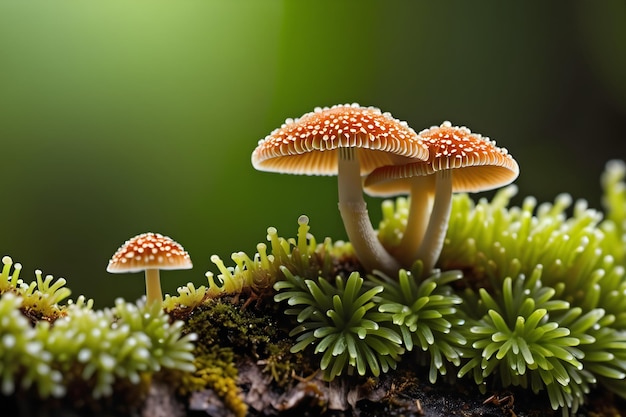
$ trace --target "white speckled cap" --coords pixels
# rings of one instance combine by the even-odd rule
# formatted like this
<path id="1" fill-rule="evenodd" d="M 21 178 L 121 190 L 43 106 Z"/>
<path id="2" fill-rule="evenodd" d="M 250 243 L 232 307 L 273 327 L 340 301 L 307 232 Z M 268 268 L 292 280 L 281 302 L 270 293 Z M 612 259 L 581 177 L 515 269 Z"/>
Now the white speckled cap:
<path id="1" fill-rule="evenodd" d="M 123 244 L 112 257 L 108 264 L 107 271 L 111 273 L 127 273 L 143 271 L 150 269 L 169 270 L 188 269 L 192 269 L 192 263 L 189 255 L 180 244 L 168 237 L 157 233 L 143 233 L 130 239 Z"/>

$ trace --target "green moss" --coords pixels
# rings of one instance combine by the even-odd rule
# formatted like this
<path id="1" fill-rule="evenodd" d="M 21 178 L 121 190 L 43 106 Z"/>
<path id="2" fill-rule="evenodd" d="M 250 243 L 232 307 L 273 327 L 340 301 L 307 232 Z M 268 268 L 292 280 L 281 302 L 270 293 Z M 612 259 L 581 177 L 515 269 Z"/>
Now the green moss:
<path id="1" fill-rule="evenodd" d="M 377 376 L 401 363 L 424 366 L 432 383 L 441 375 L 462 378 L 481 387 L 520 387 L 547 394 L 553 409 L 562 409 L 565 415 L 581 406 L 595 386 L 626 396 L 626 164 L 612 161 L 603 176 L 605 213 L 589 208 L 584 200 L 574 201 L 565 193 L 550 203 L 539 204 L 530 196 L 517 208 L 509 203 L 517 188 L 511 186 L 499 191 L 491 201 L 484 199 L 475 202 L 466 194 L 455 195 L 446 241 L 436 270 L 425 278 L 417 261 L 411 271 L 400 271 L 398 276 L 364 275 L 349 244 L 328 239 L 318 243 L 310 231 L 307 216 L 300 216 L 295 239 L 280 238 L 276 229 L 268 228 L 267 243 L 260 243 L 254 256 L 239 252 L 232 255 L 233 267 L 213 255 L 218 274 L 208 272 L 206 285 L 189 284 L 178 289 L 176 296 L 166 296 L 163 308 L 118 300 L 113 308 L 93 311 L 91 302 L 81 297 L 63 307 L 58 303 L 70 295 L 64 280 L 36 273 L 35 282 L 27 283 L 19 278 L 21 266 L 5 256 L 0 277 L 0 387 L 5 395 L 21 390 L 35 390 L 41 398 L 63 396 L 79 387 L 96 398 L 111 397 L 120 386 L 144 389 L 147 381 L 161 369 L 179 370 L 168 375 L 170 383 L 179 384 L 183 395 L 205 388 L 212 389 L 235 415 L 245 415 L 246 408 L 237 385 L 240 364 L 253 361 L 273 380 L 272 387 L 289 387 L 294 374 L 311 375 L 321 368 L 328 380 L 348 375 Z M 408 211 L 408 200 L 384 201 L 379 236 L 385 247 L 392 248 L 400 242 Z"/>
<path id="2" fill-rule="evenodd" d="M 12 261 L 6 256 L 0 279 L 2 290 L 0 301 L 0 374 L 2 380 L 2 391 L 6 396 L 20 389 L 36 389 L 40 398 L 63 397 L 69 392 L 82 392 L 96 399 L 113 396 L 115 386 L 127 382 L 141 390 L 140 383 L 146 374 L 151 374 L 163 369 L 178 369 L 188 373 L 194 370 L 192 351 L 195 334 L 182 335 L 182 321 L 174 322 L 156 305 L 149 307 L 140 302 L 136 304 L 117 299 L 114 309 L 92 310 L 93 302 L 81 296 L 74 302 L 70 300 L 66 306 L 60 306 L 58 302 L 69 295 L 69 290 L 64 288 L 65 280 L 54 281 L 51 275 L 42 280 L 41 272 L 36 272 L 36 282 L 28 284 L 18 278 L 21 267 L 17 263 L 11 275 Z"/>
<path id="3" fill-rule="evenodd" d="M 284 338 L 268 344 L 265 352 L 266 356 L 262 359 L 258 360 L 257 364 L 263 366 L 263 372 L 272 376 L 272 380 L 276 383 L 279 388 L 285 388 L 292 380 L 294 374 L 307 375 L 313 374 L 317 372 L 317 364 L 314 363 L 300 352 L 292 353 L 291 348 L 294 342 L 289 338 Z"/>
<path id="4" fill-rule="evenodd" d="M 34 322 L 41 320 L 52 322 L 59 317 L 64 315 L 63 308 L 58 303 L 67 298 L 72 293 L 69 289 L 65 287 L 66 280 L 62 278 L 55 280 L 51 275 L 47 275 L 44 279 L 41 270 L 35 270 L 36 281 L 28 283 L 19 278 L 22 267 L 19 263 L 13 264 L 11 257 L 5 256 L 2 259 L 3 267 L 0 273 L 0 294 L 11 292 L 19 296 L 22 301 L 20 305 L 22 312 Z"/>
<path id="5" fill-rule="evenodd" d="M 273 303 L 260 306 L 247 303 L 241 294 L 228 296 L 224 294 L 222 296 L 208 299 L 191 313 L 187 320 L 186 331 L 199 335 L 194 351 L 196 372 L 183 376 L 181 392 L 187 394 L 202 388 L 210 388 L 219 396 L 230 410 L 237 415 L 245 415 L 246 409 L 236 385 L 238 374 L 237 364 L 252 360 L 258 365 L 263 366 L 263 371 L 271 377 L 278 387 L 286 385 L 294 371 L 308 371 L 311 367 L 302 355 L 292 354 L 290 350 L 292 343 L 287 336 L 284 325 L 277 320 L 280 314 Z"/>
<path id="6" fill-rule="evenodd" d="M 309 218 L 303 214 L 298 220 L 297 238 L 293 239 L 288 239 L 278 236 L 278 231 L 272 227 L 267 228 L 267 239 L 270 245 L 259 243 L 257 247 L 258 252 L 251 257 L 242 252 L 233 253 L 232 258 L 235 263 L 235 267 L 227 267 L 221 259 L 215 255 L 211 257 L 212 262 L 217 266 L 220 273 L 216 276 L 210 271 L 206 273 L 209 283 L 209 290 L 210 297 L 218 297 L 223 294 L 246 294 L 253 298 L 272 298 L 274 293 L 273 284 L 279 280 L 284 279 L 283 268 L 297 275 L 307 278 L 316 278 L 320 276 L 333 277 L 337 275 L 347 275 L 360 267 L 354 256 L 351 245 L 341 242 L 335 243 L 329 238 L 318 244 L 314 236 L 309 233 Z"/>
<path id="7" fill-rule="evenodd" d="M 46 340 L 41 336 L 42 330 L 46 332 L 49 328 L 47 322 L 36 328 L 32 328 L 25 316 L 21 313 L 22 299 L 9 292 L 2 295 L 0 299 L 0 333 L 1 337 L 0 344 L 0 368 L 1 388 L 3 395 L 8 395 L 14 392 L 18 383 L 23 390 L 35 385 L 40 396 L 44 397 L 53 396 L 61 396 L 65 393 L 65 389 L 61 384 L 63 376 L 58 370 L 53 368 L 53 355 L 45 349 Z"/>
<path id="8" fill-rule="evenodd" d="M 262 353 L 264 348 L 276 335 L 278 330 L 275 319 L 270 315 L 259 313 L 250 309 L 242 309 L 240 304 L 233 303 L 226 299 L 209 299 L 203 306 L 195 311 L 189 318 L 187 324 L 188 329 L 199 336 L 199 345 L 208 346 L 219 345 L 232 347 L 238 353 L 248 353 L 252 355 L 258 355 Z"/>
<path id="9" fill-rule="evenodd" d="M 354 367 L 362 374 L 383 372 L 400 360 L 401 350 L 395 351 L 392 362 L 383 362 L 393 349 L 381 346 L 359 366 L 356 359 L 359 347 L 367 345 L 368 331 L 373 329 L 365 315 L 376 312 L 379 327 L 391 323 L 403 338 L 397 348 L 409 350 L 417 343 L 430 358 L 430 379 L 455 369 L 460 377 L 471 376 L 480 385 L 496 380 L 503 387 L 516 385 L 547 393 L 554 409 L 576 410 L 592 387 L 600 383 L 624 396 L 626 309 L 625 249 L 626 195 L 623 181 L 626 170 L 623 163 L 611 162 L 603 178 L 607 218 L 581 200 L 574 203 L 568 194 L 559 195 L 553 204 L 538 204 L 534 198 L 528 196 L 521 207 L 510 207 L 510 200 L 517 190 L 514 186 L 503 189 L 490 201 L 482 199 L 475 203 L 465 193 L 454 197 L 448 234 L 438 265 L 450 279 L 437 281 L 438 272 L 422 281 L 402 270 L 398 277 L 352 275 L 349 268 L 337 278 L 338 269 L 314 267 L 321 246 L 313 247 L 314 238 L 301 232 L 295 240 L 280 240 L 274 247 L 284 268 L 266 268 L 278 291 L 276 300 L 284 303 L 284 312 L 295 318 L 290 335 L 297 336 L 291 351 L 308 351 L 319 354 L 320 366 L 331 379 Z M 383 217 L 379 235 L 385 246 L 391 248 L 399 242 L 408 211 L 407 199 L 383 202 Z M 328 242 L 324 253 L 335 253 L 332 243 Z"/>
<path id="10" fill-rule="evenodd" d="M 167 293 L 163 302 L 163 307 L 166 312 L 172 316 L 177 317 L 186 317 L 205 300 L 209 297 L 209 293 L 207 287 L 203 286 L 196 288 L 193 283 L 189 283 L 185 286 L 177 288 L 178 296 L 171 296 Z"/>
<path id="11" fill-rule="evenodd" d="M 541 283 L 541 270 L 527 279 L 523 274 L 514 279 L 506 278 L 500 290 L 491 294 L 482 288 L 479 292 L 478 311 L 467 311 L 468 316 L 481 318 L 469 320 L 469 329 L 464 333 L 468 340 L 468 348 L 462 350 L 464 363 L 458 375 L 471 374 L 476 383 L 486 390 L 485 382 L 488 377 L 496 377 L 502 386 L 519 386 L 530 389 L 536 393 L 547 390 L 554 409 L 565 407 L 576 410 L 596 380 L 592 367 L 585 362 L 586 352 L 597 347 L 586 346 L 595 343 L 593 327 L 598 326 L 604 314 L 603 310 L 592 310 L 585 314 L 580 308 L 571 309 L 569 303 L 554 298 L 555 291 Z"/>
<path id="12" fill-rule="evenodd" d="M 624 182 L 626 175 L 626 162 L 619 160 L 612 160 L 607 163 L 606 169 L 601 178 L 601 182 L 604 190 L 603 203 L 606 213 L 606 217 L 600 226 L 605 235 L 607 246 L 612 248 L 612 252 L 616 262 L 621 265 L 626 265 L 626 206 L 624 203 L 626 200 L 626 185 Z"/>

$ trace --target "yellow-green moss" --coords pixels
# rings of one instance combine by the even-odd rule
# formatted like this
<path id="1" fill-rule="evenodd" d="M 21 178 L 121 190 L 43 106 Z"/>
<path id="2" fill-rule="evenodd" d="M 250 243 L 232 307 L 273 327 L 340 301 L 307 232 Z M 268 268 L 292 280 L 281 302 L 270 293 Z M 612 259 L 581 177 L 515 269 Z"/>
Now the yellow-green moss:
<path id="1" fill-rule="evenodd" d="M 258 315 L 251 309 L 242 309 L 242 303 L 233 303 L 227 298 L 209 299 L 208 301 L 192 313 L 187 322 L 187 328 L 198 335 L 198 345 L 201 350 L 203 345 L 208 347 L 213 345 L 230 346 L 238 353 L 258 354 L 277 332 L 275 318 L 269 315 Z"/>
<path id="2" fill-rule="evenodd" d="M 204 389 L 212 389 L 223 401 L 225 406 L 232 411 L 235 416 L 242 417 L 246 415 L 247 411 L 247 407 L 240 394 L 240 390 L 237 384 L 237 380 L 238 370 L 234 362 L 234 354 L 232 348 L 228 347 L 221 347 L 218 345 L 205 346 L 199 343 L 195 353 L 196 353 L 194 364 L 197 370 L 195 372 L 183 374 L 181 380 L 181 385 L 179 391 L 182 395 L 189 395 L 193 392 L 200 391 Z"/>
<path id="3" fill-rule="evenodd" d="M 264 372 L 271 376 L 278 386 L 285 384 L 294 370 L 303 369 L 310 370 L 311 366 L 305 366 L 302 355 L 293 354 L 289 352 L 292 342 L 286 335 L 283 325 L 276 320 L 279 315 L 274 304 L 248 305 L 240 293 L 237 297 L 229 296 L 208 299 L 191 313 L 187 319 L 186 330 L 199 336 L 194 350 L 196 373 L 183 375 L 181 393 L 186 394 L 205 388 L 210 388 L 221 398 L 226 406 L 237 415 L 245 415 L 246 410 L 241 398 L 240 391 L 236 385 L 238 373 L 236 365 L 249 359 L 264 367 Z"/>
<path id="4" fill-rule="evenodd" d="M 355 260 L 350 244 L 326 239 L 319 245 L 310 233 L 306 216 L 299 217 L 296 238 L 282 239 L 274 228 L 268 228 L 268 244 L 260 243 L 253 257 L 237 251 L 232 257 L 235 266 L 228 266 L 216 256 L 211 257 L 220 273 L 207 273 L 208 285 L 180 287 L 177 296 L 166 296 L 163 309 L 117 300 L 114 308 L 95 311 L 83 296 L 63 307 L 57 303 L 69 295 L 64 282 L 36 272 L 36 281 L 27 284 L 19 277 L 21 266 L 5 256 L 0 274 L 0 387 L 6 395 L 20 390 L 38 393 L 41 398 L 77 393 L 113 399 L 119 389 L 143 393 L 152 375 L 166 368 L 168 382 L 180 387 L 183 396 L 204 388 L 212 389 L 233 413 L 243 416 L 247 411 L 237 384 L 240 363 L 256 363 L 280 387 L 288 387 L 293 374 L 306 375 L 332 365 L 330 377 L 343 376 L 356 366 L 360 374 L 385 372 L 399 361 L 430 365 L 431 381 L 437 373 L 472 379 L 483 388 L 490 384 L 527 387 L 535 392 L 547 392 L 554 409 L 575 410 L 598 384 L 626 397 L 626 254 L 626 164 L 611 162 L 604 177 L 606 214 L 589 208 L 583 200 L 573 203 L 569 195 L 558 196 L 552 204 L 539 204 L 529 196 L 519 208 L 509 204 L 516 187 L 503 188 L 492 200 L 473 201 L 465 194 L 455 196 L 446 241 L 438 266 L 446 271 L 422 278 L 420 273 L 401 271 L 397 278 L 365 275 Z M 384 216 L 379 236 L 388 248 L 396 245 L 406 223 L 407 199 L 383 202 Z M 351 360 L 361 343 L 371 343 L 367 364 Z M 403 355 L 414 346 L 421 347 L 414 355 Z M 389 357 L 393 360 L 378 366 L 375 361 Z"/>
<path id="5" fill-rule="evenodd" d="M 35 271 L 36 280 L 32 282 L 27 283 L 19 277 L 22 267 L 21 263 L 14 263 L 10 257 L 4 256 L 2 259 L 3 267 L 0 273 L 0 294 L 7 292 L 11 292 L 17 295 L 22 299 L 20 310 L 33 322 L 43 320 L 51 322 L 64 315 L 64 308 L 57 304 L 68 297 L 72 292 L 65 286 L 66 280 L 62 278 L 56 280 L 50 275 L 43 277 L 42 271 L 38 270 Z"/>
<path id="6" fill-rule="evenodd" d="M 40 271 L 36 271 L 36 281 L 27 283 L 18 277 L 22 267 L 5 256 L 2 260 L 4 266 L 0 274 L 0 377 L 2 394 L 9 395 L 18 390 L 36 390 L 40 398 L 61 397 L 77 392 L 98 399 L 112 397 L 117 385 L 127 383 L 142 390 L 140 383 L 145 375 L 164 369 L 177 369 L 188 372 L 195 370 L 192 364 L 193 333 L 182 336 L 182 322 L 170 320 L 158 305 L 147 306 L 141 302 L 129 303 L 117 298 L 115 307 L 102 310 L 94 310 L 92 301 L 80 296 L 75 302 L 69 301 L 64 307 L 57 303 L 71 294 L 63 279 L 55 280 L 50 276 L 43 278 Z"/>

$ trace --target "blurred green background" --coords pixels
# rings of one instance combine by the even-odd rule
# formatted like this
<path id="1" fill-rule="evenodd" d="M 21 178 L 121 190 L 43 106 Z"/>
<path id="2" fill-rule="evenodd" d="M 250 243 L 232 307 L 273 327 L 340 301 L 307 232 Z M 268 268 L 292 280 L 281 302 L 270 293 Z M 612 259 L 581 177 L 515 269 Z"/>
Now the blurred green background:
<path id="1" fill-rule="evenodd" d="M 74 298 L 80 294 L 95 298 L 98 306 L 110 305 L 117 295 L 133 300 L 144 291 L 141 274 L 121 276 L 104 272 L 109 258 L 125 240 L 141 232 L 152 231 L 168 234 L 188 249 L 196 266 L 191 271 L 162 273 L 164 292 L 169 293 L 188 281 L 205 284 L 204 271 L 215 270 L 208 257 L 217 253 L 230 265 L 230 252 L 242 250 L 252 254 L 271 224 L 284 236 L 294 236 L 299 214 L 308 213 L 316 237 L 346 238 L 336 209 L 336 178 L 287 176 L 253 171 L 249 156 L 259 140 L 289 117 L 296 117 L 316 107 L 348 102 L 378 106 L 419 130 L 447 120 L 491 137 L 510 150 L 521 166 L 519 201 L 530 193 L 545 202 L 566 191 L 600 209 L 599 177 L 607 160 L 626 156 L 626 1 L 512 3 L 508 2 L 258 1 L 6 1 L 0 1 L 0 255 L 8 255 L 25 266 L 21 276 L 30 281 L 36 268 L 68 280 Z M 380 220 L 379 200 L 369 199 L 373 222 Z"/>

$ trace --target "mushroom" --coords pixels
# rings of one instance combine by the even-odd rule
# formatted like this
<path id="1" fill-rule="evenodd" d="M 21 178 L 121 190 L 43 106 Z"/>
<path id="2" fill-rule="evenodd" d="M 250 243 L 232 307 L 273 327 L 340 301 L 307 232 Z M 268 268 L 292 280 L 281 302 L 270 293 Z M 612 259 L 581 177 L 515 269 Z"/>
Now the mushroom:
<path id="1" fill-rule="evenodd" d="M 401 266 L 382 246 L 371 224 L 362 192 L 362 176 L 381 166 L 409 162 L 415 159 L 426 160 L 429 151 L 409 126 L 374 107 L 361 107 L 356 103 L 316 109 L 298 119 L 287 119 L 283 125 L 261 140 L 252 155 L 252 164 L 257 170 L 308 175 L 338 175 L 338 206 L 348 237 L 361 264 L 369 271 L 378 270 L 388 274 L 395 274 Z"/>
<path id="2" fill-rule="evenodd" d="M 119 248 L 108 263 L 107 271 L 111 273 L 128 273 L 145 271 L 147 305 L 156 302 L 162 302 L 162 296 L 159 270 L 173 270 L 192 269 L 192 263 L 189 255 L 180 244 L 168 237 L 157 233 L 143 233 L 128 240 Z"/>
<path id="3" fill-rule="evenodd" d="M 472 132 L 467 127 L 457 127 L 446 121 L 439 126 L 434 126 L 419 133 L 420 137 L 429 148 L 429 159 L 425 162 L 414 162 L 402 165 L 393 165 L 377 168 L 366 179 L 364 184 L 366 193 L 379 196 L 410 193 L 410 207 L 405 232 L 394 254 L 404 266 L 410 266 L 417 258 L 424 262 L 424 272 L 429 273 L 434 266 L 442 249 L 450 213 L 452 192 L 475 192 L 484 191 L 507 185 L 517 178 L 519 171 L 518 165 L 505 148 L 496 147 L 495 141 Z M 432 207 L 427 228 L 425 220 L 433 197 Z"/>

